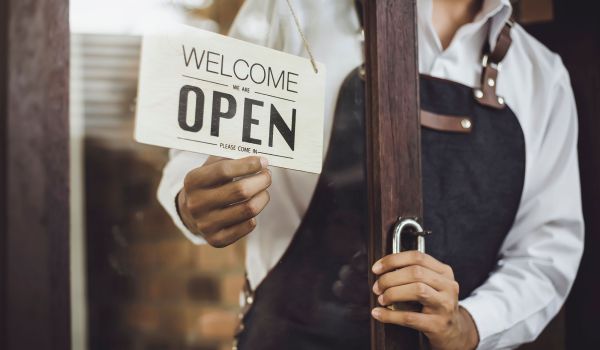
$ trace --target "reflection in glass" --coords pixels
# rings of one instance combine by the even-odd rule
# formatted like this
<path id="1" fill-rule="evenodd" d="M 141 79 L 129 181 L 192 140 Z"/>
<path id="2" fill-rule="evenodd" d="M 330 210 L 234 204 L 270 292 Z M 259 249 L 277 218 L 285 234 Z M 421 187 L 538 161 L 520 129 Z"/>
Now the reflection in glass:
<path id="1" fill-rule="evenodd" d="M 237 318 L 239 292 L 243 283 L 243 243 L 219 250 L 204 246 L 194 246 L 179 233 L 158 203 L 155 195 L 162 169 L 168 157 L 167 150 L 138 144 L 133 141 L 133 121 L 139 61 L 141 34 L 145 29 L 158 26 L 165 21 L 173 20 L 212 30 L 226 31 L 242 1 L 238 0 L 203 1 L 163 0 L 140 1 L 128 0 L 109 0 L 101 2 L 86 0 L 71 0 L 72 49 L 71 90 L 72 216 L 71 222 L 73 349 L 223 349 L 230 345 Z"/>

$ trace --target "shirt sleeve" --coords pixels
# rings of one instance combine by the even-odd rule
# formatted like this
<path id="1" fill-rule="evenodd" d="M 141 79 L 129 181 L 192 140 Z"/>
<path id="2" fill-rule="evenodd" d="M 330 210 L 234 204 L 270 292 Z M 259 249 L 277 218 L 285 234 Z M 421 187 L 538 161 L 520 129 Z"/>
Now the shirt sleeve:
<path id="1" fill-rule="evenodd" d="M 542 129 L 536 131 L 542 134 L 539 144 L 529 145 L 528 158 L 524 191 L 515 221 L 501 248 L 499 259 L 495 270 L 486 282 L 460 303 L 472 316 L 477 326 L 480 337 L 479 349 L 512 349 L 521 344 L 535 340 L 551 319 L 558 313 L 570 290 L 578 269 L 583 249 L 584 229 L 582 213 L 577 151 L 577 141 L 578 129 L 575 102 L 567 71 L 560 61 L 558 78 L 552 93 L 546 100 L 550 106 L 547 121 Z"/>
<path id="2" fill-rule="evenodd" d="M 170 150 L 168 162 L 164 168 L 162 178 L 158 188 L 157 196 L 159 201 L 171 218 L 178 229 L 194 244 L 202 244 L 207 243 L 203 238 L 194 234 L 187 229 L 179 215 L 176 204 L 176 198 L 183 185 L 184 179 L 187 173 L 205 162 L 208 157 L 207 155 L 184 151 Z M 230 36 L 260 45 L 276 48 L 282 46 L 282 36 L 278 34 L 279 28 L 276 21 L 279 17 L 275 15 L 275 0 L 247 0 L 241 8 L 230 30 Z"/>

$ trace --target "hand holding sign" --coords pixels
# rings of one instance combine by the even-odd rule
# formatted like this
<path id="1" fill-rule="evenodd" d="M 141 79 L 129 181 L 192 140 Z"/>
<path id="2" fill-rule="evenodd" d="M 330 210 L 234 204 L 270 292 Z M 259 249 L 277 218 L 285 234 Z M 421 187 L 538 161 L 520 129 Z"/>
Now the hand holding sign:
<path id="1" fill-rule="evenodd" d="M 325 68 L 321 65 L 316 73 L 309 60 L 213 33 L 185 26 L 175 26 L 159 34 L 146 35 L 143 41 L 135 135 L 137 141 L 160 146 L 231 158 L 243 158 L 251 155 L 266 157 L 271 165 L 320 174 L 322 164 L 324 109 Z"/>
<path id="2" fill-rule="evenodd" d="M 252 231 L 256 225 L 256 216 L 262 211 L 269 201 L 269 195 L 266 189 L 271 185 L 271 175 L 267 167 L 268 163 L 265 158 L 255 157 L 249 157 L 237 160 L 230 160 L 218 157 L 211 157 L 200 167 L 189 172 L 184 181 L 184 186 L 177 198 L 177 204 L 180 215 L 187 228 L 194 233 L 203 237 L 211 246 L 222 247 L 232 244 Z"/>

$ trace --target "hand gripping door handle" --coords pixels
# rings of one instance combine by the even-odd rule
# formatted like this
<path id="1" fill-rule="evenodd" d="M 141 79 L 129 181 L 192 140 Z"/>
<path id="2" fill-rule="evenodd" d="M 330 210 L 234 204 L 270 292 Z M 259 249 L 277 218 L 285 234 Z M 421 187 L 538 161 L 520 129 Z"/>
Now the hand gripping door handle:
<path id="1" fill-rule="evenodd" d="M 422 253 L 425 253 L 425 236 L 431 232 L 423 230 L 422 225 L 418 222 L 416 218 L 404 218 L 400 217 L 394 228 L 392 243 L 392 253 L 395 254 L 405 251 L 412 250 L 416 250 Z M 419 312 L 422 307 L 420 303 L 416 302 L 408 302 L 406 303 L 396 303 L 388 306 L 391 310 L 414 311 Z M 413 240 L 410 248 L 403 249 L 409 241 L 406 237 L 406 235 L 410 235 Z M 405 245 L 403 248 L 403 241 Z"/>

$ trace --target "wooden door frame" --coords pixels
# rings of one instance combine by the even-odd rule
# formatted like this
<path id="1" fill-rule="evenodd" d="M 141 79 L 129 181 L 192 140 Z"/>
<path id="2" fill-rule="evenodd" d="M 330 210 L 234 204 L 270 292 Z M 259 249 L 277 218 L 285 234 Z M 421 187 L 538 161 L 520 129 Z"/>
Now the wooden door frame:
<path id="1" fill-rule="evenodd" d="M 8 56 L 4 54 L 8 45 L 8 1 L 1 0 L 0 3 L 0 346 L 6 344 L 6 309 L 5 305 L 6 297 L 6 282 L 5 278 L 6 270 L 6 256 L 4 247 L 6 247 L 7 214 L 6 207 L 7 203 L 6 192 L 6 146 L 5 141 L 7 136 L 6 129 L 6 119 L 5 117 L 7 109 L 7 91 L 8 81 L 7 77 L 8 69 L 7 60 Z"/>
<path id="2" fill-rule="evenodd" d="M 366 67 L 366 141 L 369 224 L 369 260 L 371 264 L 391 252 L 392 230 L 399 217 L 414 217 L 421 220 L 423 211 L 421 169 L 421 156 L 418 53 L 416 0 L 379 0 L 364 2 Z M 371 348 L 375 350 L 414 349 L 419 348 L 419 334 L 414 330 L 393 325 L 385 325 L 371 318 Z M 378 305 L 375 295 L 371 293 L 371 308 Z M 371 272 L 368 277 L 370 286 L 375 282 L 375 277 Z"/>
<path id="3" fill-rule="evenodd" d="M 0 0 L 0 153 L 0 288 L 0 348 L 7 350 L 50 349 L 70 349 L 71 330 L 70 325 L 69 230 L 69 87 L 69 35 L 68 0 Z"/>

